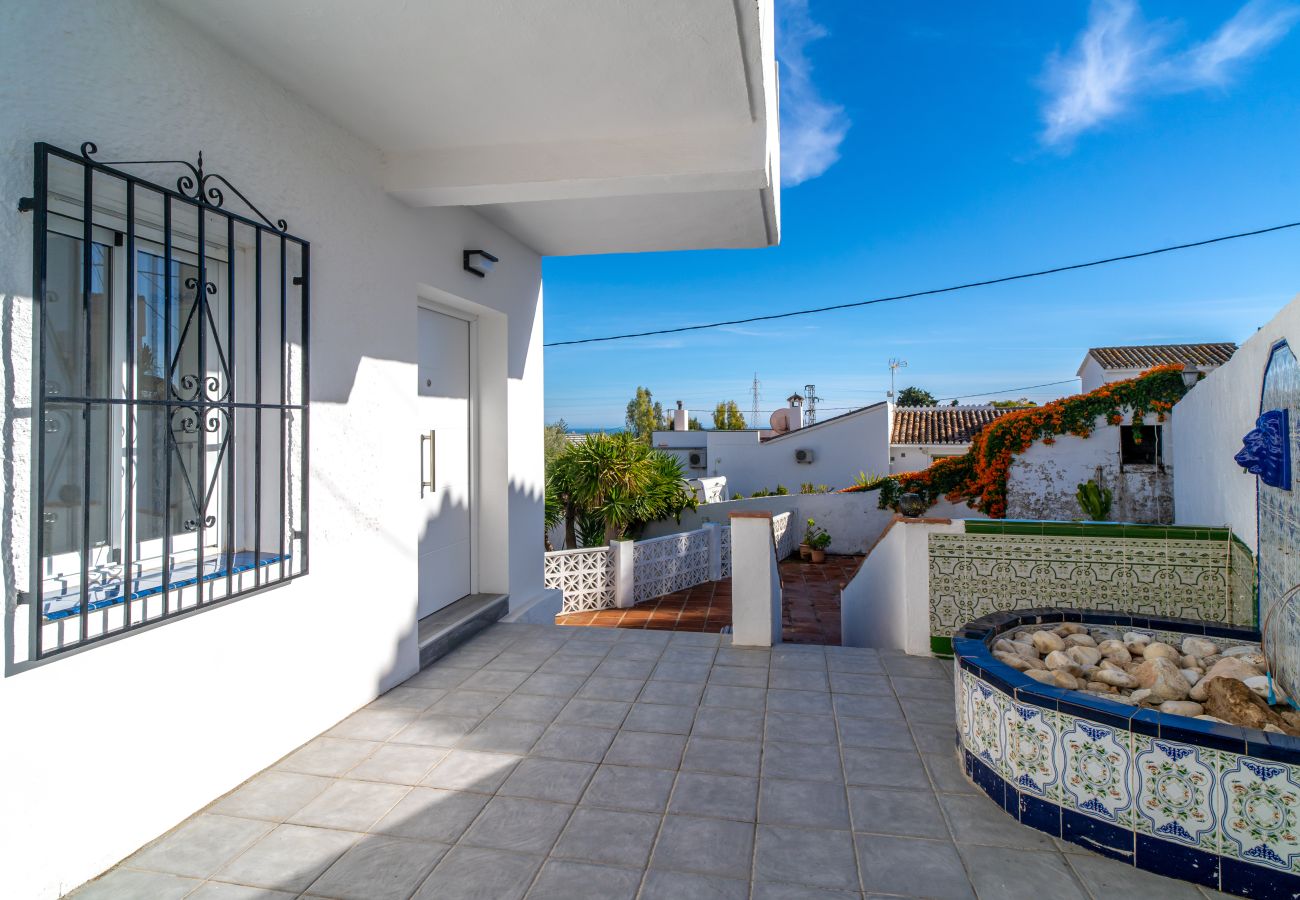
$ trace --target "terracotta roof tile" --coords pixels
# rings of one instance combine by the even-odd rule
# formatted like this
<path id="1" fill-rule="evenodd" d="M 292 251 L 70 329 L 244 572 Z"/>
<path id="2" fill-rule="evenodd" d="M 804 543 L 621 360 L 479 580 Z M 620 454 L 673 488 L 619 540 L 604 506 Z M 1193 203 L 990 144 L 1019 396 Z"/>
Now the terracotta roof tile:
<path id="1" fill-rule="evenodd" d="M 1215 343 L 1148 345 L 1092 348 L 1087 352 L 1105 369 L 1146 369 L 1160 365 L 1192 362 L 1200 366 L 1216 366 L 1224 364 L 1231 358 L 1237 347 L 1234 342 Z"/>
<path id="2" fill-rule="evenodd" d="M 1000 416 L 1022 407 L 1010 407 L 1006 408 L 980 405 L 975 406 L 895 407 L 891 440 L 892 444 L 967 444 L 979 430 Z"/>

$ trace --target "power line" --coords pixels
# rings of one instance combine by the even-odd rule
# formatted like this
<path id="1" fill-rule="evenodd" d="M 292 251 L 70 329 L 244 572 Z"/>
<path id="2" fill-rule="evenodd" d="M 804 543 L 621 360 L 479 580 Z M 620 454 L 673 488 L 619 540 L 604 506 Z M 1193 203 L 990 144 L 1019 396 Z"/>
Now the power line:
<path id="1" fill-rule="evenodd" d="M 1096 260 L 933 289 L 840 304 L 709 323 L 592 338 L 577 339 L 545 343 L 544 347 L 566 346 L 686 332 L 808 315 L 898 301 L 1033 278 L 1151 256 L 1294 228 L 1300 226 L 1298 221 L 1280 225 Z"/>
<path id="2" fill-rule="evenodd" d="M 1078 378 L 1071 378 L 1063 380 L 1027 386 L 984 392 L 965 394 L 959 396 L 946 398 L 936 401 L 938 403 L 947 402 L 953 400 L 958 400 L 964 397 L 982 397 L 1033 389 L 1038 388 L 1049 387 L 1074 382 Z"/>

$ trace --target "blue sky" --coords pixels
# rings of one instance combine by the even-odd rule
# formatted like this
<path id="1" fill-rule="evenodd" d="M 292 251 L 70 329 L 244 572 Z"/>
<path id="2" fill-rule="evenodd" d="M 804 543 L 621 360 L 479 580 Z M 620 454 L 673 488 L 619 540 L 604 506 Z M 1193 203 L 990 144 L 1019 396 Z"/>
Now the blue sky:
<path id="1" fill-rule="evenodd" d="M 776 0 L 782 83 L 782 241 L 779 248 L 546 259 L 544 266 L 548 342 L 840 303 L 1094 259 L 1300 219 L 1300 9 L 1284 2 L 1007 2 L 995 5 L 960 3 L 901 4 Z M 750 381 L 757 371 L 765 414 L 806 383 L 815 383 L 827 412 L 884 400 L 890 356 L 908 360 L 898 385 L 918 384 L 940 397 L 984 403 L 986 392 L 1071 378 L 1090 345 L 1243 340 L 1300 291 L 1300 229 L 1241 241 L 1018 283 L 770 323 L 546 350 L 546 416 L 579 427 L 621 426 L 626 401 L 643 384 L 668 406 L 680 398 L 706 422 L 715 403 L 732 398 L 748 411 Z M 1072 390 L 1065 386 L 997 395 L 1047 400 Z"/>

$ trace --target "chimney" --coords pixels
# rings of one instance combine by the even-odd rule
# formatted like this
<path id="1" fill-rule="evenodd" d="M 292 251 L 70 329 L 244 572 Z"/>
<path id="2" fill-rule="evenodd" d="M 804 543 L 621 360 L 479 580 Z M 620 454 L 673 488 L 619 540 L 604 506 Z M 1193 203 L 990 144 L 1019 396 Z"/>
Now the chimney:
<path id="1" fill-rule="evenodd" d="M 689 416 L 688 412 L 684 407 L 682 401 L 678 400 L 676 403 L 676 410 L 674 411 L 673 426 L 673 430 L 678 431 L 685 431 L 689 430 Z"/>

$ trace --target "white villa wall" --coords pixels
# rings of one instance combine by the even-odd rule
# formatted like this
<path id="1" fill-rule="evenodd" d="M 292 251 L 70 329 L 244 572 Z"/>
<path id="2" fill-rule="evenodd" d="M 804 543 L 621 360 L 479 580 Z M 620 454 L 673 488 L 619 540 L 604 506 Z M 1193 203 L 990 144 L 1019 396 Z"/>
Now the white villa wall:
<path id="1" fill-rule="evenodd" d="M 1171 424 L 1176 417 L 1169 415 L 1162 429 L 1164 472 L 1153 466 L 1125 466 L 1121 473 L 1119 426 L 1099 425 L 1087 439 L 1065 434 L 1050 445 L 1038 442 L 1014 458 L 1008 474 L 1007 519 L 1070 520 L 1085 518 L 1076 500 L 1077 485 L 1102 474 L 1098 484 L 1114 491 L 1111 520 L 1138 523 L 1170 523 L 1174 518 L 1173 471 L 1173 449 L 1176 444 Z M 1157 424 L 1152 416 L 1148 416 L 1145 424 Z"/>
<path id="2" fill-rule="evenodd" d="M 922 471 L 927 468 L 938 458 L 963 455 L 970 450 L 970 443 L 950 444 L 891 444 L 890 449 L 889 474 L 895 474 Z"/>
<path id="3" fill-rule="evenodd" d="M 1078 372 L 1081 382 L 1081 392 L 1086 394 L 1110 381 L 1120 380 L 1119 378 L 1109 376 L 1107 371 L 1089 354 L 1085 359 Z"/>
<path id="4" fill-rule="evenodd" d="M 0 507 L 6 623 L 10 625 L 28 549 L 27 477 L 32 217 L 16 212 L 16 199 L 32 193 L 32 143 L 40 139 L 74 150 L 84 139 L 98 142 L 103 158 L 191 158 L 202 148 L 207 164 L 312 243 L 311 574 L 297 582 L 6 677 L 0 683 L 0 716 L 7 733 L 0 750 L 0 879 L 5 897 L 52 898 L 102 870 L 417 669 L 414 427 L 417 291 L 436 287 L 506 314 L 491 320 L 503 339 L 494 386 L 497 443 L 483 457 L 484 590 L 508 590 L 519 604 L 542 592 L 542 335 L 539 255 L 463 208 L 411 209 L 383 193 L 380 155 L 164 9 L 145 2 L 79 3 L 68 0 L 11 0 L 0 12 L 0 53 L 13 81 L 0 98 L 0 293 L 4 300 L 4 470 Z M 503 260 L 487 280 L 460 271 L 462 248 L 487 247 Z"/>
<path id="5" fill-rule="evenodd" d="M 1241 438 L 1253 428 L 1258 415 L 1263 376 L 1272 345 L 1285 338 L 1293 348 L 1300 348 L 1300 296 L 1296 297 L 1240 346 L 1228 362 L 1207 375 L 1175 406 L 1174 429 L 1178 470 L 1174 491 L 1177 524 L 1226 525 L 1254 551 L 1258 550 L 1256 508 L 1256 478 L 1243 473 L 1232 457 L 1242 448 Z"/>

